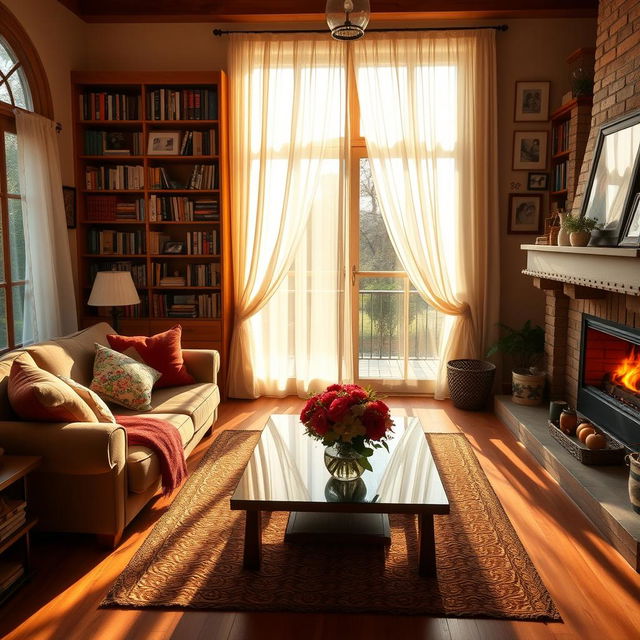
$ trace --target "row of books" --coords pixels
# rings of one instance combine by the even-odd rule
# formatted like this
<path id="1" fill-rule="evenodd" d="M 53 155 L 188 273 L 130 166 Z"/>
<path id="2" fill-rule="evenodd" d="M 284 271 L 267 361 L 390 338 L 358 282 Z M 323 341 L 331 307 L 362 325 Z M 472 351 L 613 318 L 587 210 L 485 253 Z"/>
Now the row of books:
<path id="1" fill-rule="evenodd" d="M 111 230 L 106 230 L 90 229 L 87 235 L 88 247 L 88 252 L 92 254 L 125 255 L 143 254 L 145 251 L 145 246 L 144 231 L 138 230 L 127 232 Z"/>
<path id="2" fill-rule="evenodd" d="M 181 133 L 181 138 L 180 155 L 185 156 L 196 155 L 194 156 L 211 155 L 216 154 L 216 131 L 213 129 L 205 131 L 186 131 Z"/>
<path id="3" fill-rule="evenodd" d="M 139 190 L 143 188 L 144 184 L 144 168 L 140 165 L 118 165 L 114 166 L 103 166 L 99 167 L 87 166 L 85 170 L 86 190 Z"/>
<path id="4" fill-rule="evenodd" d="M 563 152 L 569 149 L 570 120 L 567 120 L 554 126 L 552 132 L 552 156 Z"/>
<path id="5" fill-rule="evenodd" d="M 138 95 L 110 92 L 85 92 L 80 95 L 80 102 L 79 107 L 83 120 L 136 120 L 140 118 L 141 104 L 141 97 Z"/>
<path id="6" fill-rule="evenodd" d="M 114 195 L 89 195 L 86 199 L 86 216 L 88 221 L 101 222 L 122 220 L 145 221 L 145 206 L 144 199 L 140 198 L 133 200 L 123 200 Z"/>
<path id="7" fill-rule="evenodd" d="M 147 111 L 149 120 L 216 120 L 218 116 L 217 89 L 182 89 L 178 90 L 161 88 L 148 92 L 147 97 Z"/>
<path id="8" fill-rule="evenodd" d="M 153 265 L 154 281 L 155 286 L 168 287 L 176 288 L 186 286 L 218 286 L 220 282 L 220 263 L 192 264 L 187 264 L 183 270 L 176 269 L 175 265 L 166 263 L 157 263 Z"/>
<path id="9" fill-rule="evenodd" d="M 162 221 L 189 222 L 196 221 L 215 221 L 219 220 L 219 205 L 218 200 L 212 198 L 193 200 L 187 197 L 172 197 L 151 195 L 149 201 L 149 208 L 150 218 L 151 222 Z"/>
<path id="10" fill-rule="evenodd" d="M 140 155 L 144 152 L 143 139 L 143 134 L 140 132 L 126 132 L 108 131 L 86 130 L 84 133 L 84 154 L 95 156 L 119 156 Z"/>
<path id="11" fill-rule="evenodd" d="M 206 231 L 188 232 L 186 235 L 186 252 L 190 255 L 214 255 L 218 253 L 218 237 L 217 230 L 210 231 Z"/>
<path id="12" fill-rule="evenodd" d="M 187 295 L 163 294 L 154 294 L 151 299 L 151 309 L 153 316 L 158 317 L 183 318 L 216 318 L 220 317 L 220 293 L 209 293 L 211 294 Z"/>
<path id="13" fill-rule="evenodd" d="M 126 271 L 130 272 L 134 283 L 137 288 L 143 288 L 147 287 L 147 268 L 145 263 L 134 263 L 130 261 L 119 261 L 117 262 L 102 262 L 99 264 L 91 264 L 89 270 L 90 284 L 92 285 L 95 279 L 96 275 L 99 271 Z"/>
<path id="14" fill-rule="evenodd" d="M 150 167 L 149 172 L 150 185 L 152 189 L 191 189 L 198 190 L 214 188 L 215 173 L 215 167 L 212 165 L 195 164 L 191 174 L 186 181 L 177 180 L 173 178 L 165 167 Z"/>
<path id="15" fill-rule="evenodd" d="M 145 294 L 139 292 L 140 303 L 136 305 L 129 305 L 120 307 L 123 317 L 128 318 L 144 318 L 149 316 L 149 307 L 147 298 Z M 97 307 L 95 312 L 98 317 L 111 318 L 111 307 Z"/>
<path id="16" fill-rule="evenodd" d="M 0 500 L 0 542 L 5 540 L 26 523 L 26 501 L 18 499 L 12 499 L 1 495 Z"/>
<path id="17" fill-rule="evenodd" d="M 567 161 L 556 164 L 553 170 L 552 183 L 552 191 L 561 191 L 567 189 Z"/>

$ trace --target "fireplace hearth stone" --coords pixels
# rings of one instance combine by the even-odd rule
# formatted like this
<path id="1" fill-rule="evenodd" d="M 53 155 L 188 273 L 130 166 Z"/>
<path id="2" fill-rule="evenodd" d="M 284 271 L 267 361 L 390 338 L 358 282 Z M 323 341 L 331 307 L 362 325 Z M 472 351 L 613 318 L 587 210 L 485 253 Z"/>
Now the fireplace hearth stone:
<path id="1" fill-rule="evenodd" d="M 495 414 L 514 434 L 594 524 L 604 538 L 615 548 L 636 571 L 640 572 L 640 515 L 634 512 L 628 499 L 628 469 L 624 466 L 586 466 L 571 456 L 559 443 L 554 440 L 548 430 L 548 406 L 524 406 L 513 403 L 509 395 L 495 397 Z"/>

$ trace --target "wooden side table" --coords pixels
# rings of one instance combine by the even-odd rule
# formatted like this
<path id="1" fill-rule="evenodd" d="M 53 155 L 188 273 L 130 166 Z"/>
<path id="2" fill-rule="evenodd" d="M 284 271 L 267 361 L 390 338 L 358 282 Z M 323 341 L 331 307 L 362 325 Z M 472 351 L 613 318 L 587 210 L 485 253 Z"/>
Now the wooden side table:
<path id="1" fill-rule="evenodd" d="M 17 529 L 2 534 L 3 528 L 12 529 L 10 519 L 0 521 L 0 564 L 4 560 L 21 563 L 24 568 L 22 575 L 9 585 L 0 591 L 0 606 L 29 579 L 32 573 L 30 551 L 30 531 L 37 522 L 37 518 L 29 514 L 28 507 L 27 477 L 30 472 L 39 466 L 42 457 L 34 456 L 2 455 L 0 459 L 0 497 L 12 506 L 24 504 L 24 511 L 26 518 Z M 7 517 L 0 514 L 0 519 Z"/>

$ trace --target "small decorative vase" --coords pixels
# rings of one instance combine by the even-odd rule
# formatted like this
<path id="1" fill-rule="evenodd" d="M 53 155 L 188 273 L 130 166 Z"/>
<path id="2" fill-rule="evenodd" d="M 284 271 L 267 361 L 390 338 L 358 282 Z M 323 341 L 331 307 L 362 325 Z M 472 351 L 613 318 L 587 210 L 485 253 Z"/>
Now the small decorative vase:
<path id="1" fill-rule="evenodd" d="M 325 448 L 324 455 L 324 462 L 327 469 L 332 476 L 339 481 L 348 482 L 355 480 L 361 476 L 365 469 L 359 462 L 360 456 L 349 443 L 339 442 Z"/>
<path id="2" fill-rule="evenodd" d="M 570 246 L 570 236 L 569 232 L 565 229 L 563 225 L 567 214 L 566 212 L 559 212 L 558 215 L 560 219 L 560 229 L 558 234 L 557 243 L 558 246 Z"/>
<path id="3" fill-rule="evenodd" d="M 527 369 L 517 369 L 512 371 L 512 399 L 515 404 L 534 406 L 542 403 L 546 377 L 544 373 L 538 374 L 533 374 Z"/>
<path id="4" fill-rule="evenodd" d="M 570 232 L 570 242 L 571 246 L 580 247 L 584 247 L 588 245 L 591 237 L 591 232 L 589 231 Z"/>

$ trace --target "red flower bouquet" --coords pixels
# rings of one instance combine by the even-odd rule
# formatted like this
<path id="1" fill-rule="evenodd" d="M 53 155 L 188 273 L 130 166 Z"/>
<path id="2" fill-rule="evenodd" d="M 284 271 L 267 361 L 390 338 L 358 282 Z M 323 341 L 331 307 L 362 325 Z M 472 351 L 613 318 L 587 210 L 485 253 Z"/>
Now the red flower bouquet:
<path id="1" fill-rule="evenodd" d="M 342 449 L 351 449 L 358 454 L 360 465 L 366 469 L 372 470 L 368 459 L 373 453 L 374 449 L 382 447 L 389 449 L 385 440 L 390 435 L 393 425 L 387 405 L 377 398 L 374 391 L 364 389 L 357 385 L 349 384 L 343 385 L 335 384 L 330 386 L 323 392 L 309 398 L 299 417 L 309 436 L 322 441 L 325 446 L 332 446 Z"/>

